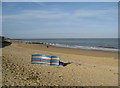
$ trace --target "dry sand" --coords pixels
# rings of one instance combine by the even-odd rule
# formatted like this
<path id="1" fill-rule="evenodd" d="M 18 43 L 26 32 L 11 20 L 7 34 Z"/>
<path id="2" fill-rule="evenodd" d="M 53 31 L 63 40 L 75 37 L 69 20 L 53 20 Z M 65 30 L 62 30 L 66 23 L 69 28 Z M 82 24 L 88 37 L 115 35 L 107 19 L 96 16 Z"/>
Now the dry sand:
<path id="1" fill-rule="evenodd" d="M 57 47 L 49 46 L 49 48 L 46 48 L 46 45 L 40 44 L 30 44 L 14 42 L 12 44 L 3 48 L 2 49 L 2 80 L 3 86 L 50 86 L 118 86 L 118 74 L 119 76 L 118 69 L 118 54 L 114 52 L 96 51 L 89 50 L 71 49 Z M 36 53 L 51 55 L 56 55 L 60 56 L 60 60 L 66 63 L 70 63 L 63 67 L 61 66 L 45 66 L 37 64 L 31 64 L 31 54 L 33 54 Z"/>

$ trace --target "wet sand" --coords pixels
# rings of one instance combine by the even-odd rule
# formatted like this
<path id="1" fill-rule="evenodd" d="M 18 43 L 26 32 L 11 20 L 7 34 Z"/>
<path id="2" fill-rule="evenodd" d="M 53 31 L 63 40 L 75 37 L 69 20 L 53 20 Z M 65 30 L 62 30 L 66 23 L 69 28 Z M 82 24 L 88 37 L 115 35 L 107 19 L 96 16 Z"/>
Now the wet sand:
<path id="1" fill-rule="evenodd" d="M 115 52 L 101 51 L 84 50 L 76 49 L 65 48 L 59 47 L 49 46 L 49 48 L 45 47 L 48 45 L 40 44 L 30 44 L 14 42 L 12 44 L 3 48 L 2 49 L 2 72 L 3 70 L 2 77 L 3 86 L 7 85 L 8 86 L 55 86 L 118 86 L 118 74 L 119 76 L 118 69 L 118 53 Z M 56 55 L 60 56 L 60 61 L 62 61 L 67 64 L 65 65 L 67 66 L 45 66 L 37 64 L 31 64 L 31 55 L 37 53 L 51 55 Z"/>

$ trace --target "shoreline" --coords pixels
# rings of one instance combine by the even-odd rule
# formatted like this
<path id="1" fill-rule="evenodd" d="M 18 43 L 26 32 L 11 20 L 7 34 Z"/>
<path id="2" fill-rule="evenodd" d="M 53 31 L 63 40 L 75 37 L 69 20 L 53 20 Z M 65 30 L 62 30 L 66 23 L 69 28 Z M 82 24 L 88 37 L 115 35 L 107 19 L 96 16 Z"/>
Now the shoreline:
<path id="1" fill-rule="evenodd" d="M 117 59 L 118 59 L 118 54 L 119 52 L 108 51 L 98 50 L 91 50 L 87 49 L 73 48 L 62 47 L 50 45 L 45 43 L 32 42 L 18 41 L 14 41 L 14 40 L 11 42 L 21 43 L 25 44 L 25 45 L 27 48 L 28 46 L 27 47 L 26 44 L 28 45 L 31 44 L 29 45 L 33 45 L 37 46 L 33 48 L 38 49 L 40 44 L 42 46 L 44 47 L 44 50 L 55 52 L 65 53 L 71 54 L 82 55 L 92 56 L 105 57 L 113 57 Z M 47 49 L 47 47 L 48 45 L 49 47 L 49 49 Z M 54 50 L 50 49 L 50 48 L 54 48 Z M 64 50 L 65 48 L 65 52 Z M 61 51 L 62 49 L 62 52 Z"/>
<path id="2" fill-rule="evenodd" d="M 120 52 L 119 49 L 112 47 L 99 47 L 85 46 L 72 46 L 61 44 L 54 43 L 40 42 L 26 41 L 25 39 L 25 41 L 21 39 L 19 40 L 14 40 L 12 41 L 23 42 L 30 44 L 42 44 L 52 46 L 65 48 L 78 49 L 83 50 L 87 50 L 100 51 L 105 51 L 116 52 Z"/>

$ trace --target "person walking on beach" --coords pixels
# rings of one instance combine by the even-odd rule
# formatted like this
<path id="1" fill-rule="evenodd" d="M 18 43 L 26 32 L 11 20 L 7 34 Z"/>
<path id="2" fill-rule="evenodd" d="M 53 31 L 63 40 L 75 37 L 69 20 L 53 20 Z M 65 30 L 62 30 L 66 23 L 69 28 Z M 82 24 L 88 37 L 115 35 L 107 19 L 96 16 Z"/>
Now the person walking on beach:
<path id="1" fill-rule="evenodd" d="M 49 48 L 49 46 L 46 47 Z"/>

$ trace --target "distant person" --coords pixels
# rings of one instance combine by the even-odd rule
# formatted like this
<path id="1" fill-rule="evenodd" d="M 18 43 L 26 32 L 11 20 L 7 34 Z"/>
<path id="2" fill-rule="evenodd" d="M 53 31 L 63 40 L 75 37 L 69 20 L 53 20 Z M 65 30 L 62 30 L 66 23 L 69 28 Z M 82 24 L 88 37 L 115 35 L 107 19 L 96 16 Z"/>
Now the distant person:
<path id="1" fill-rule="evenodd" d="M 46 47 L 49 48 L 49 46 Z"/>

